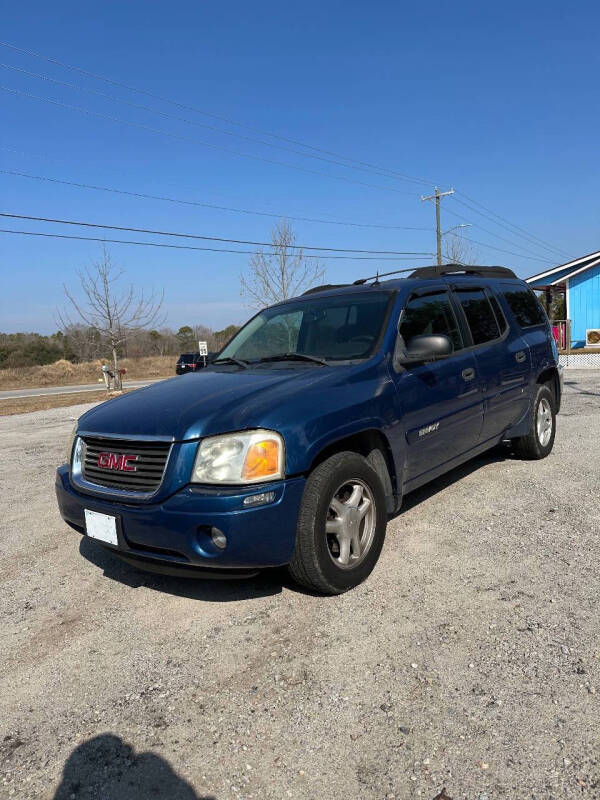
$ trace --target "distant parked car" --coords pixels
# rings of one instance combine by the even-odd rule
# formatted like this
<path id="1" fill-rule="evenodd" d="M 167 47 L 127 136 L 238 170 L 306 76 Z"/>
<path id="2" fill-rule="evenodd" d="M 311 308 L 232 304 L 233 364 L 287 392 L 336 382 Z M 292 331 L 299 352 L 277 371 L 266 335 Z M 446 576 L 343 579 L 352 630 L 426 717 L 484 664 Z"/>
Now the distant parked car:
<path id="1" fill-rule="evenodd" d="M 216 354 L 210 351 L 206 357 L 201 356 L 198 352 L 193 353 L 185 353 L 180 355 L 176 365 L 176 374 L 181 375 L 189 372 L 193 372 L 203 368 L 206 364 L 210 363 L 211 360 Z"/>

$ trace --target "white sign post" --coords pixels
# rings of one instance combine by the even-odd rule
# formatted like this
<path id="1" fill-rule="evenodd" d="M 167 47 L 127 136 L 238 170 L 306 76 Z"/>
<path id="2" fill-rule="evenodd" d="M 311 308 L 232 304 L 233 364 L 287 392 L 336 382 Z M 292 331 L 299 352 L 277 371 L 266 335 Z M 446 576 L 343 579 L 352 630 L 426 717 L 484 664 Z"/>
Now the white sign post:
<path id="1" fill-rule="evenodd" d="M 198 342 L 199 346 L 199 354 L 203 357 L 204 367 L 206 367 L 206 359 L 208 352 L 207 346 L 207 342 L 205 341 L 200 341 Z"/>

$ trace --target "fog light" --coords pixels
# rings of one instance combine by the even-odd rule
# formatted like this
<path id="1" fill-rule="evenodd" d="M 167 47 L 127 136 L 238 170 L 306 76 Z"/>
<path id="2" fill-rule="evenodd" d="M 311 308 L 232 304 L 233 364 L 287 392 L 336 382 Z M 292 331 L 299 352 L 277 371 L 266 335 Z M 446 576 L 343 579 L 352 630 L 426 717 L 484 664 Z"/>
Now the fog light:
<path id="1" fill-rule="evenodd" d="M 271 491 L 248 496 L 243 500 L 243 506 L 251 506 L 269 503 L 275 499 L 275 492 Z"/>
<path id="2" fill-rule="evenodd" d="M 210 533 L 211 538 L 214 545 L 220 549 L 225 549 L 227 545 L 227 540 L 225 534 L 216 527 L 212 527 Z"/>

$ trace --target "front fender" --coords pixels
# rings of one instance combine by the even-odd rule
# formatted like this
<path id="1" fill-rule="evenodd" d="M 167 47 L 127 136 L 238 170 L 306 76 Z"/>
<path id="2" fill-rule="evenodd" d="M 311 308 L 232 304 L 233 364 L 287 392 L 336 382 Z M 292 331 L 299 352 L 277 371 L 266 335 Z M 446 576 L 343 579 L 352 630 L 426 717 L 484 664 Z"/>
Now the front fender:
<path id="1" fill-rule="evenodd" d="M 320 453 L 345 438 L 371 430 L 379 431 L 388 442 L 396 476 L 401 482 L 403 458 L 403 438 L 402 427 L 396 416 L 395 387 L 387 374 L 381 371 L 376 379 L 359 381 L 349 386 L 334 389 L 321 398 L 317 406 L 312 405 L 312 414 L 299 416 L 303 423 L 285 427 L 282 431 L 286 442 L 287 456 L 287 475 L 307 474 Z"/>

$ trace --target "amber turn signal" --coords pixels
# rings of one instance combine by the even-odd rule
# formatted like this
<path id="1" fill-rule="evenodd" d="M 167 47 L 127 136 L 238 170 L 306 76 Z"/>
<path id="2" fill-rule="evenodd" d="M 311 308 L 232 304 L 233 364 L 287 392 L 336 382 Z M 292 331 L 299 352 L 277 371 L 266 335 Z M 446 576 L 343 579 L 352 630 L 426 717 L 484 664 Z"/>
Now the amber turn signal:
<path id="1" fill-rule="evenodd" d="M 278 475 L 280 470 L 279 442 L 273 439 L 269 439 L 254 443 L 250 446 L 246 455 L 242 472 L 242 478 L 245 480 L 255 480 L 259 478 L 267 478 L 273 476 Z"/>

